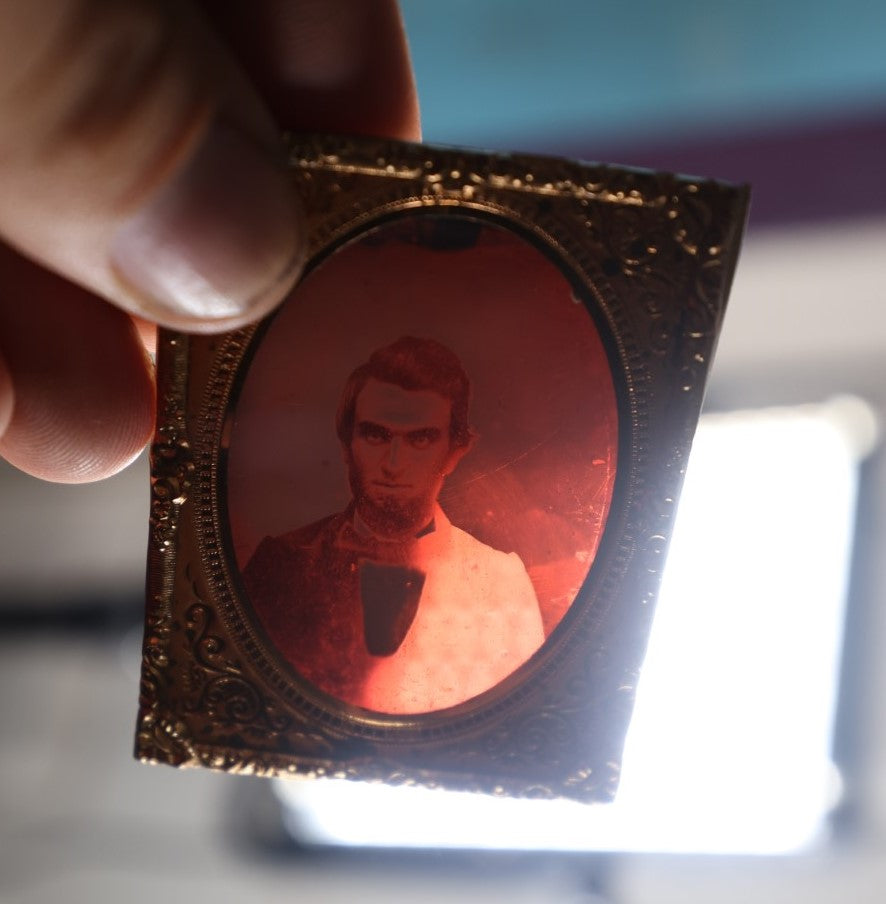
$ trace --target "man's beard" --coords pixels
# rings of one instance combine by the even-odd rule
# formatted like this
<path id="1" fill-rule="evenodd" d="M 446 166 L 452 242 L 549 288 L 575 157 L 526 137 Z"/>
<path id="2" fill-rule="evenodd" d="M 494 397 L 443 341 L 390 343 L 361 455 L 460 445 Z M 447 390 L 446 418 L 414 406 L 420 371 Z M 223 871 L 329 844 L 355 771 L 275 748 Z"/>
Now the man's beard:
<path id="1" fill-rule="evenodd" d="M 424 498 L 399 498 L 389 495 L 372 497 L 364 492 L 355 496 L 357 510 L 361 518 L 369 529 L 375 534 L 382 537 L 399 537 L 414 536 L 425 526 L 432 516 L 432 508 Z"/>
<path id="2" fill-rule="evenodd" d="M 433 516 L 434 501 L 423 496 L 402 497 L 377 491 L 373 494 L 372 489 L 365 486 L 356 466 L 351 462 L 349 469 L 349 481 L 358 514 L 367 527 L 379 537 L 392 538 L 403 538 L 416 535 L 426 526 Z"/>

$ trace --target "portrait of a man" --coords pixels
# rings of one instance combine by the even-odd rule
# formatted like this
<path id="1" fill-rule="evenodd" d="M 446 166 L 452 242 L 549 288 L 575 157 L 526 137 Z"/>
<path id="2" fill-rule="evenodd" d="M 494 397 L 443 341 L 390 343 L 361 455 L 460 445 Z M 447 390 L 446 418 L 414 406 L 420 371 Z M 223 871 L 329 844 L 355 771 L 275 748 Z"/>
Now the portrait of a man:
<path id="1" fill-rule="evenodd" d="M 306 526 L 261 540 L 242 572 L 247 597 L 271 643 L 299 674 L 335 698 L 373 711 L 396 714 L 430 712 L 463 703 L 500 683 L 536 651 L 544 639 L 539 603 L 523 562 L 515 552 L 493 548 L 451 523 L 439 501 L 442 487 L 478 439 L 469 422 L 471 383 L 456 353 L 435 340 L 407 336 L 377 350 L 347 378 L 334 423 L 352 494 L 347 508 Z"/>

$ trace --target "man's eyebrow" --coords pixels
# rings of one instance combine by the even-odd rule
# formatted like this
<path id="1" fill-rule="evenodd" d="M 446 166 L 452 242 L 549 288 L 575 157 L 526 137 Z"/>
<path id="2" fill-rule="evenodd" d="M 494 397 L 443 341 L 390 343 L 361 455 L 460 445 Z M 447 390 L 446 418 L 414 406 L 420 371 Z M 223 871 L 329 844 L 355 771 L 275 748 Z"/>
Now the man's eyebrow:
<path id="1" fill-rule="evenodd" d="M 357 423 L 357 429 L 364 431 L 369 430 L 387 434 L 389 434 L 393 431 L 383 425 L 373 421 L 367 420 L 362 420 Z"/>
<path id="2" fill-rule="evenodd" d="M 441 435 L 442 430 L 435 426 L 418 427 L 407 431 L 402 431 L 374 421 L 364 419 L 357 422 L 356 427 L 359 430 L 370 430 L 392 435 L 403 435 L 412 437 L 417 436 L 425 436 L 433 437 Z"/>

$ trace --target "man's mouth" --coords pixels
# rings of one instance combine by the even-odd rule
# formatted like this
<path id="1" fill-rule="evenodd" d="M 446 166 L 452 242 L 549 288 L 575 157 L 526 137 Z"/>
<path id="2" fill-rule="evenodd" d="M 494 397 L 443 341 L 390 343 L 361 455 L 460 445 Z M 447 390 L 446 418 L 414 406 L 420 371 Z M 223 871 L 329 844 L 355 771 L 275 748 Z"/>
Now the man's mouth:
<path id="1" fill-rule="evenodd" d="M 407 483 L 401 483 L 377 480 L 372 482 L 372 485 L 381 489 L 388 490 L 407 490 L 411 489 L 411 485 Z"/>

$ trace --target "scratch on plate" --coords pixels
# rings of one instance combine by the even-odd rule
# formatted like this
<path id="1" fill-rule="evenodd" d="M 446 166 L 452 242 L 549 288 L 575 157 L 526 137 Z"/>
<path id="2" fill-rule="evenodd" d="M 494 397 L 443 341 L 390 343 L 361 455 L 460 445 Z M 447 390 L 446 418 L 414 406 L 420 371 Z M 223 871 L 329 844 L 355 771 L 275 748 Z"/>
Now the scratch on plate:
<path id="1" fill-rule="evenodd" d="M 484 479 L 512 466 L 536 451 L 541 447 L 555 438 L 562 431 L 558 429 L 523 451 L 494 468 L 476 475 L 468 480 L 464 482 L 463 486 Z"/>

